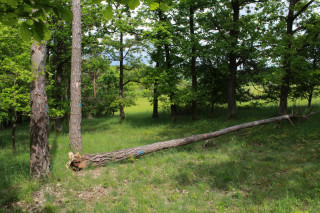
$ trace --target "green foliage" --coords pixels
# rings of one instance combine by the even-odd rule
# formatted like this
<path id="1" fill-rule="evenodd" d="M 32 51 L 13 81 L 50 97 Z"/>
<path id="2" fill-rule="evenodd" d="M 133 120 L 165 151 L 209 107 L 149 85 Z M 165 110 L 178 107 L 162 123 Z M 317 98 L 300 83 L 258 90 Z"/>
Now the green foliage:
<path id="1" fill-rule="evenodd" d="M 22 113 L 27 116 L 29 113 L 29 105 L 30 101 L 29 92 L 29 84 L 31 81 L 31 75 L 29 59 L 29 44 L 23 41 L 19 37 L 19 30 L 11 27 L 6 26 L 0 23 L 0 121 L 11 121 L 13 115 L 16 112 Z"/>
<path id="2" fill-rule="evenodd" d="M 43 40 L 48 40 L 50 37 L 50 32 L 48 28 L 48 23 L 46 23 L 47 15 L 51 13 L 63 18 L 67 22 L 72 22 L 72 12 L 68 8 L 61 4 L 61 2 L 57 3 L 57 1 L 45 0 L 24 1 L 16 0 L 8 0 L 6 1 L 2 1 L 0 5 L 0 22 L 6 25 L 11 26 L 15 26 L 20 25 L 21 37 L 26 41 L 30 41 L 31 37 L 40 42 Z"/>
<path id="3" fill-rule="evenodd" d="M 84 116 L 92 117 L 106 116 L 110 115 L 114 113 L 118 107 L 118 83 L 117 85 L 118 80 L 117 73 L 114 68 L 109 66 L 110 62 L 106 58 L 94 56 L 85 61 L 83 68 L 83 75 L 82 80 L 83 88 L 82 93 L 83 99 L 82 104 L 83 108 L 82 111 Z M 96 94 L 93 94 L 95 90 Z"/>

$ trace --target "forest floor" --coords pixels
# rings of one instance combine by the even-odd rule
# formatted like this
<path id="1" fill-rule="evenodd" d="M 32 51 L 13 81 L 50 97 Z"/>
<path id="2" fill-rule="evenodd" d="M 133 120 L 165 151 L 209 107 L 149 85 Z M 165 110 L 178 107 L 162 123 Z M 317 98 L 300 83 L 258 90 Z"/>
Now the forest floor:
<path id="1" fill-rule="evenodd" d="M 29 125 L 19 126 L 17 130 L 17 152 L 14 156 L 11 149 L 11 129 L 0 130 L 0 212 L 320 212 L 320 113 L 304 120 L 294 120 L 294 127 L 287 121 L 280 121 L 280 128 L 273 124 L 266 125 L 263 129 L 256 127 L 221 136 L 213 140 L 200 142 L 186 146 L 161 151 L 137 158 L 132 158 L 122 162 L 109 164 L 104 167 L 96 168 L 91 167 L 79 172 L 65 169 L 69 150 L 67 129 L 65 125 L 63 133 L 50 133 L 51 176 L 45 181 L 32 181 L 29 177 Z M 161 112 L 159 119 L 151 119 L 152 107 L 146 99 L 139 99 L 137 105 L 126 109 L 126 121 L 120 122 L 117 114 L 106 118 L 84 119 L 82 127 L 83 149 L 85 153 L 97 153 L 133 147 L 171 139 L 185 137 L 195 134 L 211 132 L 233 125 L 275 116 L 277 111 L 276 105 L 256 105 L 248 103 L 239 106 L 237 120 L 227 120 L 227 111 L 225 106 L 217 107 L 214 114 L 200 113 L 198 121 L 192 121 L 190 116 L 180 115 L 176 124 L 171 123 L 169 113 Z M 302 113 L 305 109 L 305 102 L 294 103 L 293 112 Z M 320 111 L 320 99 L 316 99 L 313 110 Z"/>

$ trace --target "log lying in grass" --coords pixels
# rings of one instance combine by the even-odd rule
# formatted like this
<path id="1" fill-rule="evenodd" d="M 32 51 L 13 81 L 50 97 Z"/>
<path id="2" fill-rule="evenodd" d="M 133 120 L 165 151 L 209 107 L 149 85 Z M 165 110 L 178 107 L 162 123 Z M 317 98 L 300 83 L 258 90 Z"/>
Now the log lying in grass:
<path id="1" fill-rule="evenodd" d="M 286 115 L 255 121 L 237 125 L 233 126 L 213 132 L 204 134 L 200 134 L 191 136 L 185 138 L 169 140 L 170 141 L 159 142 L 148 145 L 145 145 L 137 147 L 110 152 L 94 154 L 84 154 L 82 157 L 78 152 L 75 156 L 72 152 L 69 153 L 69 157 L 70 161 L 66 165 L 67 169 L 71 166 L 76 171 L 86 168 L 90 164 L 97 166 L 101 166 L 105 165 L 110 161 L 117 162 L 126 159 L 130 157 L 136 157 L 150 153 L 160 150 L 175 147 L 187 145 L 191 143 L 197 142 L 213 138 L 243 129 L 265 124 L 276 122 L 276 123 L 282 120 L 289 120 L 292 125 L 294 125 L 290 119 L 295 118 L 304 118 L 309 117 L 312 113 L 310 115 L 304 116 Z"/>

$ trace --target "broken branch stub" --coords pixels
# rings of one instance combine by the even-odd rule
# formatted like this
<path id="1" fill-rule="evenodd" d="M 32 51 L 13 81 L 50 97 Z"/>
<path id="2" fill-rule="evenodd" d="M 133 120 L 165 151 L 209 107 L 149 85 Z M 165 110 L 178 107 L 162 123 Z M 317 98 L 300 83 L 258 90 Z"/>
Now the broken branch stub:
<path id="1" fill-rule="evenodd" d="M 94 154 L 85 154 L 82 156 L 78 153 L 74 155 L 71 151 L 69 154 L 69 161 L 66 165 L 67 168 L 72 167 L 76 171 L 86 168 L 90 164 L 97 166 L 101 166 L 105 165 L 110 161 L 116 162 L 124 160 L 130 157 L 136 157 L 158 151 L 164 149 L 187 145 L 193 143 L 213 138 L 243 129 L 275 122 L 278 122 L 282 120 L 287 120 L 291 123 L 291 118 L 306 118 L 311 115 L 304 116 L 286 115 L 281 116 L 250 122 L 233 126 L 219 130 L 214 132 L 203 134 L 194 135 L 184 138 L 170 140 L 132 148 L 119 150 L 111 152 L 102 153 Z"/>

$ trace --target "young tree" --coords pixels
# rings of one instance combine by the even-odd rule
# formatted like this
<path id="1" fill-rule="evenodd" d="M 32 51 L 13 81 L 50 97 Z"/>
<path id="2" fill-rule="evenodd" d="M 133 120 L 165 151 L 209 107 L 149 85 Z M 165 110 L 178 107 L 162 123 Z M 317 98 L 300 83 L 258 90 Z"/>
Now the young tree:
<path id="1" fill-rule="evenodd" d="M 113 6 L 115 7 L 113 19 L 108 23 L 106 33 L 104 40 L 104 44 L 107 48 L 106 52 L 110 60 L 119 62 L 119 108 L 121 121 L 125 119 L 124 107 L 129 104 L 129 103 L 125 96 L 125 86 L 131 82 L 138 81 L 139 76 L 129 75 L 133 72 L 140 66 L 140 59 L 139 54 L 141 50 L 140 45 L 140 39 L 138 39 L 139 33 L 140 35 L 140 30 L 137 29 L 141 23 L 139 19 L 135 14 L 132 14 L 128 7 L 117 3 Z"/>

